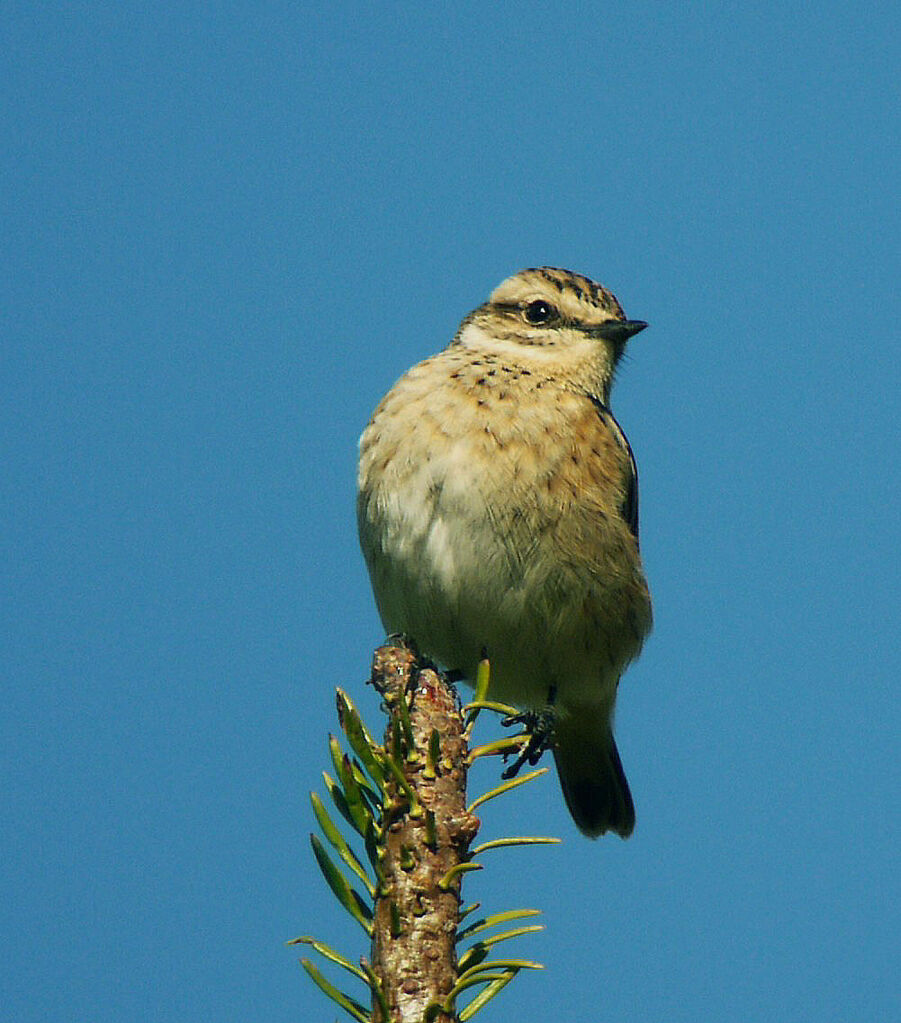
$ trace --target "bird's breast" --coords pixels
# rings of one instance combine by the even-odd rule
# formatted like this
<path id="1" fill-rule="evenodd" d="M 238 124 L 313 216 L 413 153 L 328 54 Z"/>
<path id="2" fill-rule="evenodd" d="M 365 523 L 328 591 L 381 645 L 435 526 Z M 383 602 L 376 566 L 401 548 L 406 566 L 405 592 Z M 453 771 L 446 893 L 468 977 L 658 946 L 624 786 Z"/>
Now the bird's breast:
<path id="1" fill-rule="evenodd" d="M 650 620 L 650 606 L 634 540 L 619 513 L 625 468 L 621 449 L 604 427 L 589 399 L 527 374 L 470 365 L 465 373 L 446 366 L 440 374 L 430 359 L 401 380 L 378 408 L 361 439 L 358 510 L 361 539 L 383 623 L 391 631 L 405 631 L 446 666 L 472 671 L 484 645 L 503 677 L 516 674 L 520 688 L 526 678 L 534 678 L 535 691 L 546 689 L 548 673 L 565 666 L 570 672 L 615 673 L 637 652 Z"/>

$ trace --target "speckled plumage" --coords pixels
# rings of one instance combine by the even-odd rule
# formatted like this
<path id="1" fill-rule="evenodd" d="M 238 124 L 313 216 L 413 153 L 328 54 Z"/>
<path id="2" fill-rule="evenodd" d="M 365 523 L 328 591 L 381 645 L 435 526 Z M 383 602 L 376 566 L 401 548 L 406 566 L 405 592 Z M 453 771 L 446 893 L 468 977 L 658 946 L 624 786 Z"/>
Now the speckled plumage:
<path id="1" fill-rule="evenodd" d="M 436 660 L 472 679 L 483 648 L 491 660 L 491 696 L 524 708 L 542 708 L 556 690 L 556 758 L 567 803 L 580 829 L 592 835 L 611 829 L 627 836 L 634 823 L 634 810 L 610 729 L 619 676 L 639 651 L 651 624 L 650 598 L 638 555 L 636 478 L 631 449 L 608 407 L 612 377 L 627 337 L 644 325 L 626 319 L 614 296 L 584 276 L 541 267 L 508 278 L 462 324 L 451 345 L 406 373 L 378 406 L 360 441 L 358 517 L 361 541 L 380 614 L 388 632 L 405 632 Z M 533 323 L 548 307 L 551 318 Z"/>

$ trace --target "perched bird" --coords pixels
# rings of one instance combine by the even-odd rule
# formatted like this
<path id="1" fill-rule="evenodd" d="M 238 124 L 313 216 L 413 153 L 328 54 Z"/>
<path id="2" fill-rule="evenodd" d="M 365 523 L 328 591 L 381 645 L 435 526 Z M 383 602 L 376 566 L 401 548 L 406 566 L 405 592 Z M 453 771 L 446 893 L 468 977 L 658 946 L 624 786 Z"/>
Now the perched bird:
<path id="1" fill-rule="evenodd" d="M 527 710 L 552 711 L 554 752 L 563 793 L 576 825 L 590 837 L 612 830 L 627 838 L 635 826 L 634 806 L 611 730 L 619 676 L 638 654 L 651 626 L 650 596 L 639 556 L 637 471 L 629 443 L 609 407 L 611 384 L 626 343 L 647 324 L 627 319 L 612 293 L 581 275 L 553 267 L 527 269 L 503 281 L 486 302 L 465 317 L 448 347 L 410 369 L 380 402 L 361 437 L 358 488 L 358 532 L 385 630 L 410 636 L 424 653 L 471 681 L 485 651 L 490 660 L 491 697 Z"/>

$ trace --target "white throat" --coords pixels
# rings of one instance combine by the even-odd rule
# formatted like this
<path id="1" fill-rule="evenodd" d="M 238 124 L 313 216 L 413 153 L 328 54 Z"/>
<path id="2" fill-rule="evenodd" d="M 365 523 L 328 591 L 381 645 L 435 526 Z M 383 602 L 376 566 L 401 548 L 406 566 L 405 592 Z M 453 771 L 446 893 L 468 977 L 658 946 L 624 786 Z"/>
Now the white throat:
<path id="1" fill-rule="evenodd" d="M 521 341 L 497 337 L 476 323 L 467 323 L 459 333 L 457 343 L 474 352 L 496 355 L 514 365 L 566 381 L 608 401 L 612 374 L 608 356 L 601 342 L 588 338 L 575 336 L 575 331 L 556 344 L 529 343 L 527 339 Z"/>

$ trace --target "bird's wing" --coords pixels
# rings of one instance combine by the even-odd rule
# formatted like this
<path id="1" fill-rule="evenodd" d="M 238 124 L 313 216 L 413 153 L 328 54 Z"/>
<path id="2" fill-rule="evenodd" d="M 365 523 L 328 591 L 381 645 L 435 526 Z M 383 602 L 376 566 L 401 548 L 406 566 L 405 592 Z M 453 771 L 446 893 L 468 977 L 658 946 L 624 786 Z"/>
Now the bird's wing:
<path id="1" fill-rule="evenodd" d="M 621 511 L 623 518 L 638 543 L 639 526 L 638 470 L 634 455 L 626 435 L 608 407 L 598 398 L 590 396 L 598 415 L 628 459 L 627 477 L 624 483 L 625 497 Z"/>

